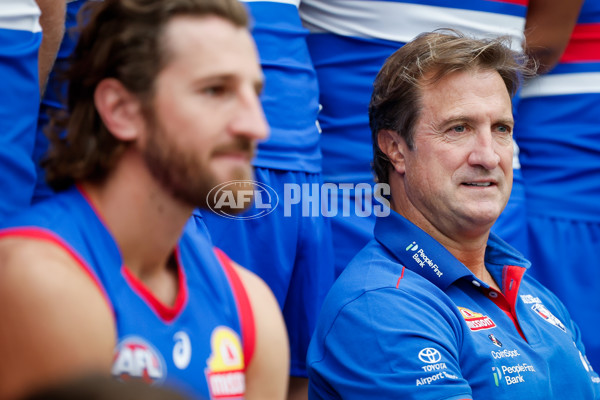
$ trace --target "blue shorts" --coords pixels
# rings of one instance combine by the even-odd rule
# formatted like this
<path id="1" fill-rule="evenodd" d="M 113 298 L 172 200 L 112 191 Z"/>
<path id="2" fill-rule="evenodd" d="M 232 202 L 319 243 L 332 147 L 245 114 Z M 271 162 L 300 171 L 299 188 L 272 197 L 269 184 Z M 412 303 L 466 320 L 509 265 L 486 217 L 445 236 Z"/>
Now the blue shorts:
<path id="1" fill-rule="evenodd" d="M 40 32 L 0 28 L 0 75 L 2 79 L 0 86 L 0 186 L 3 191 L 0 201 L 0 220 L 8 216 L 20 209 L 26 208 L 30 204 L 36 177 L 32 156 L 39 103 L 38 58 L 38 51 L 42 36 Z M 22 19 L 31 20 L 38 15 L 23 15 Z M 20 20 L 18 15 L 13 18 L 8 17 L 8 23 Z"/>
<path id="2" fill-rule="evenodd" d="M 321 184 L 321 174 L 255 168 L 255 178 L 257 182 L 269 186 L 278 194 L 279 203 L 270 214 L 254 219 L 230 219 L 208 211 L 202 210 L 202 217 L 195 214 L 198 223 L 205 223 L 216 246 L 226 252 L 234 261 L 257 274 L 269 285 L 281 307 L 289 335 L 291 358 L 291 376 L 307 377 L 306 366 L 306 353 L 323 300 L 334 281 L 333 258 L 329 220 L 320 215 L 312 216 L 302 216 L 300 203 L 291 207 L 291 215 L 287 216 L 283 205 L 284 191 L 284 184 Z M 256 210 L 253 206 L 238 216 L 256 215 Z"/>

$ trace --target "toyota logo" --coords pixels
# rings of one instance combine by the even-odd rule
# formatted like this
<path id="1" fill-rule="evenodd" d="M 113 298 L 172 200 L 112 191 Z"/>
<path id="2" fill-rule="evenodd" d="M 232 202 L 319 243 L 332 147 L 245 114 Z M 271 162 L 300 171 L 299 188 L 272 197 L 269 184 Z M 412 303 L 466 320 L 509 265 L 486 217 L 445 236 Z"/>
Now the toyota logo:
<path id="1" fill-rule="evenodd" d="M 441 359 L 441 355 L 439 351 L 433 348 L 428 347 L 421 350 L 418 355 L 419 358 L 422 362 L 431 364 L 434 363 L 439 362 Z"/>

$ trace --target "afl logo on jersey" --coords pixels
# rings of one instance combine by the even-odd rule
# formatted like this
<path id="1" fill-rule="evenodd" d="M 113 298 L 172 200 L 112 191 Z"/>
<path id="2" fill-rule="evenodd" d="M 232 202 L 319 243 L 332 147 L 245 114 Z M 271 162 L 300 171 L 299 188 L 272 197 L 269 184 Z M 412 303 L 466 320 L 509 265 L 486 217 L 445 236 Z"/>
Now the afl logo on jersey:
<path id="1" fill-rule="evenodd" d="M 211 399 L 232 398 L 243 398 L 245 391 L 245 383 L 244 360 L 242 349 L 241 342 L 237 333 L 228 327 L 222 326 L 218 326 L 213 331 L 211 335 L 211 354 L 207 361 L 207 367 L 205 371 L 211 395 Z"/>
<path id="2" fill-rule="evenodd" d="M 153 384 L 162 382 L 166 375 L 166 370 L 165 363 L 160 353 L 150 344 L 140 337 L 134 336 L 129 336 L 122 339 L 115 348 L 112 371 L 113 376 L 124 381 L 133 380 L 140 380 L 149 384 Z"/>

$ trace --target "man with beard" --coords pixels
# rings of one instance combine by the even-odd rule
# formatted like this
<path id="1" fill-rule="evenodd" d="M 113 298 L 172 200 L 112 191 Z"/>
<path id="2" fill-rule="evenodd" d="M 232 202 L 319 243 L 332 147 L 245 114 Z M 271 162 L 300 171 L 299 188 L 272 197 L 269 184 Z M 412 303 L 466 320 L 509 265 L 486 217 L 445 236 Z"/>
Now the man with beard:
<path id="1" fill-rule="evenodd" d="M 206 206 L 207 190 L 224 181 L 252 178 L 250 162 L 256 140 L 266 138 L 267 128 L 258 97 L 263 82 L 256 51 L 248 30 L 246 9 L 236 0 L 172 0 L 168 2 L 137 0 L 111 0 L 89 3 L 82 17 L 86 20 L 69 69 L 68 115 L 55 119 L 46 167 L 48 181 L 58 193 L 5 222 L 0 233 L 0 353 L 4 357 L 0 367 L 0 398 L 14 398 L 36 388 L 81 374 L 99 372 L 120 378 L 170 386 L 197 398 L 280 399 L 285 397 L 289 362 L 285 329 L 276 301 L 262 280 L 233 263 L 204 236 L 184 230 L 194 208 Z"/>

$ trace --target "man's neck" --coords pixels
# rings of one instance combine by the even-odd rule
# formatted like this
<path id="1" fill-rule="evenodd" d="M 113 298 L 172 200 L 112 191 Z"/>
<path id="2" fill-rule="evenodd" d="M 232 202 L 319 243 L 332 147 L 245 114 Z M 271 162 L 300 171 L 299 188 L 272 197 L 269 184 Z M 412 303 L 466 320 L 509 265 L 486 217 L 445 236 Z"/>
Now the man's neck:
<path id="1" fill-rule="evenodd" d="M 133 274 L 143 281 L 157 273 L 162 273 L 166 269 L 169 258 L 172 254 L 186 222 L 194 209 L 176 200 L 157 183 L 144 166 L 125 155 L 113 172 L 101 183 L 82 183 L 83 188 L 100 214 L 119 247 L 124 263 Z"/>
<path id="2" fill-rule="evenodd" d="M 462 231 L 456 229 L 452 229 L 452 224 L 448 229 L 440 228 L 432 223 L 424 216 L 418 212 L 414 212 L 414 208 L 408 207 L 402 202 L 392 200 L 392 208 L 426 232 L 442 245 L 455 257 L 461 262 L 479 279 L 493 287 L 499 290 L 498 286 L 485 267 L 485 255 L 489 233 L 489 229 L 482 227 L 476 230 L 470 230 L 466 229 Z M 403 199 L 406 197 L 399 197 Z"/>

